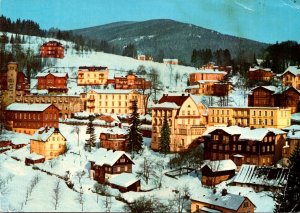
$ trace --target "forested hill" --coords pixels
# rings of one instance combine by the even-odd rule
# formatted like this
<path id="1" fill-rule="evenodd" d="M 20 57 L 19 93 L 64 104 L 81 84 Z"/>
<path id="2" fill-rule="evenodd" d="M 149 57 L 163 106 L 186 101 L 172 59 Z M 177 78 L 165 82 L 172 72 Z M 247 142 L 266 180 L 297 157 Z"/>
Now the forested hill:
<path id="1" fill-rule="evenodd" d="M 243 38 L 222 34 L 218 32 L 193 25 L 165 19 L 159 19 L 157 20 L 151 20 L 140 22 L 120 22 L 82 29 L 72 30 L 73 33 L 96 40 L 106 40 L 112 45 L 122 48 L 130 43 L 134 44 L 139 53 L 152 55 L 155 58 L 163 51 L 165 57 L 173 58 L 172 57 L 178 58 L 186 63 L 190 63 L 193 48 L 194 49 L 210 49 L 214 51 L 218 49 L 229 49 L 232 57 L 242 56 L 247 57 L 252 59 L 254 54 L 259 58 L 261 56 L 262 50 L 266 48 L 268 44 L 263 43 Z"/>

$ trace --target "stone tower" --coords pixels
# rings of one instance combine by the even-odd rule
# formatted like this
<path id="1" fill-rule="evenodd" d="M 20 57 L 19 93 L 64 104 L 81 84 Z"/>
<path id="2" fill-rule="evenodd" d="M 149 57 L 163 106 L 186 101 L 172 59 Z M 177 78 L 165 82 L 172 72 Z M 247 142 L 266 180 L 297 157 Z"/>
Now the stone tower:
<path id="1" fill-rule="evenodd" d="M 7 80 L 7 95 L 6 104 L 8 105 L 14 102 L 15 102 L 16 94 L 16 85 L 17 81 L 18 65 L 16 62 L 10 62 L 8 63 Z"/>

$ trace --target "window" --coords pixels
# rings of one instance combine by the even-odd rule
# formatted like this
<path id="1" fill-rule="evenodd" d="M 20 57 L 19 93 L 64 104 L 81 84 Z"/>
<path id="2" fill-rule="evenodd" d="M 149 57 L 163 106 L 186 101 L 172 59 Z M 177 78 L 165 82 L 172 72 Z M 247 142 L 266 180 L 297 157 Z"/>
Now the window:
<path id="1" fill-rule="evenodd" d="M 243 207 L 248 207 L 249 206 L 248 202 L 245 201 L 243 205 Z"/>
<path id="2" fill-rule="evenodd" d="M 233 145 L 232 148 L 234 152 L 236 149 L 236 145 Z"/>
<path id="3" fill-rule="evenodd" d="M 248 151 L 250 151 L 250 146 L 248 144 L 246 147 L 246 151 L 250 152 Z"/>
<path id="4" fill-rule="evenodd" d="M 256 146 L 252 146 L 252 152 L 256 152 Z"/>
<path id="5" fill-rule="evenodd" d="M 219 135 L 213 135 L 213 137 L 214 141 L 218 141 L 219 139 Z"/>
<path id="6" fill-rule="evenodd" d="M 238 145 L 238 151 L 241 151 L 242 149 L 242 145 Z"/>

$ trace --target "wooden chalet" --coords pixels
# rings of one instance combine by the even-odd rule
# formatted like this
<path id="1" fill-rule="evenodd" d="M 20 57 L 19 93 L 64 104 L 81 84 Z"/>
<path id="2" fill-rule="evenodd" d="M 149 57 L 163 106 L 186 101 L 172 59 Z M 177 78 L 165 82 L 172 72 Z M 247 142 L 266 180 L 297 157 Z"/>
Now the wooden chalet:
<path id="1" fill-rule="evenodd" d="M 261 166 L 243 164 L 240 169 L 238 173 L 230 184 L 231 185 L 236 186 L 247 187 L 251 187 L 257 192 L 266 191 L 279 192 L 285 185 L 287 180 L 288 174 L 288 169 L 282 168 L 270 167 L 266 166 L 260 167 Z"/>
<path id="2" fill-rule="evenodd" d="M 54 41 L 49 41 L 45 43 L 40 47 L 40 55 L 41 57 L 50 58 L 64 58 L 64 47 L 60 42 Z"/>
<path id="3" fill-rule="evenodd" d="M 274 74 L 270 68 L 263 68 L 259 67 L 249 68 L 248 76 L 249 80 L 254 81 L 270 81 L 274 76 Z"/>
<path id="4" fill-rule="evenodd" d="M 140 179 L 131 173 L 121 173 L 121 174 L 111 177 L 108 181 L 110 186 L 117 189 L 121 192 L 124 193 L 130 191 L 140 192 Z"/>
<path id="5" fill-rule="evenodd" d="M 110 128 L 100 134 L 100 147 L 117 151 L 127 151 L 128 141 L 128 134 L 127 130 L 124 129 L 117 126 L 116 127 Z"/>
<path id="6" fill-rule="evenodd" d="M 67 87 L 68 75 L 67 73 L 49 72 L 47 73 L 38 73 L 36 76 L 38 80 L 38 84 L 37 86 L 38 90 L 48 90 L 49 93 L 67 93 L 68 89 Z"/>
<path id="7" fill-rule="evenodd" d="M 132 166 L 134 163 L 128 154 L 127 154 L 123 151 L 118 151 L 108 150 L 103 148 L 99 148 L 90 159 L 91 168 L 90 171 L 90 178 L 95 180 L 102 184 L 106 182 L 109 178 L 116 174 L 119 174 L 124 172 L 131 173 L 132 171 Z"/>
<path id="8" fill-rule="evenodd" d="M 33 152 L 25 158 L 25 164 L 28 165 L 42 163 L 46 162 L 45 161 L 45 157 L 42 155 L 37 154 Z"/>
<path id="9" fill-rule="evenodd" d="M 221 182 L 229 179 L 235 175 L 235 171 L 237 168 L 235 164 L 232 160 L 228 159 L 228 160 L 208 161 L 204 163 L 201 169 L 202 174 L 202 178 L 201 181 L 203 185 L 211 186 L 215 186 L 217 184 L 221 183 Z"/>
<path id="10" fill-rule="evenodd" d="M 128 75 L 123 77 L 123 76 L 114 77 L 114 88 L 117 89 L 143 89 L 143 90 L 152 88 L 151 87 L 151 82 L 145 80 L 147 79 L 139 77 L 136 75 L 132 74 L 128 74 Z"/>

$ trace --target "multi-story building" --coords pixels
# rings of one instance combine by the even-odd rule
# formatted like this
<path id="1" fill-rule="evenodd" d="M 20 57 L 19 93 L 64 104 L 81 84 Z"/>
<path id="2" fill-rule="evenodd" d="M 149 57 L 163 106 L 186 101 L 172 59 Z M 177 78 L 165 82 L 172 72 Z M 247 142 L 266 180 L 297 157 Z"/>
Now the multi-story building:
<path id="1" fill-rule="evenodd" d="M 25 94 L 29 93 L 29 85 L 26 77 L 24 73 L 20 71 L 18 71 L 18 64 L 15 62 L 9 62 L 8 64 L 8 68 L 7 72 L 0 72 L 0 93 L 1 101 L 3 101 L 5 106 L 9 105 L 11 103 L 15 102 L 16 97 L 20 97 Z"/>
<path id="2" fill-rule="evenodd" d="M 147 81 L 143 78 L 141 78 L 133 74 L 128 74 L 128 75 L 124 77 L 122 76 L 116 77 L 115 75 L 114 80 L 114 88 L 117 89 L 143 89 L 143 90 L 152 88 L 151 87 L 151 82 L 149 81 Z"/>
<path id="3" fill-rule="evenodd" d="M 213 160 L 224 160 L 229 159 L 233 160 L 235 164 L 239 167 L 243 164 L 266 165 L 273 165 L 282 158 L 282 147 L 284 146 L 286 137 L 286 132 L 278 129 L 272 128 L 263 128 L 253 129 L 246 127 L 231 126 L 229 127 L 209 127 L 205 132 L 200 140 L 204 141 L 204 159 Z"/>
<path id="4" fill-rule="evenodd" d="M 59 110 L 58 108 L 51 104 L 33 104 L 17 103 L 13 103 L 6 107 L 6 128 L 9 130 L 21 133 L 33 134 L 39 129 L 46 126 L 51 127 L 58 128 Z"/>
<path id="5" fill-rule="evenodd" d="M 121 128 L 116 126 L 117 127 L 110 128 L 100 133 L 100 147 L 105 148 L 110 150 L 121 151 L 127 151 L 128 145 L 128 134 L 127 130 Z"/>
<path id="6" fill-rule="evenodd" d="M 287 139 L 286 143 L 282 150 L 283 164 L 283 166 L 288 166 L 290 162 L 289 163 L 289 158 L 290 158 L 292 153 L 293 153 L 297 146 L 300 146 L 300 131 L 298 130 L 293 129 L 288 132 Z"/>
<path id="7" fill-rule="evenodd" d="M 178 65 L 178 59 L 163 59 L 163 63 L 165 64 L 174 65 Z"/>
<path id="8" fill-rule="evenodd" d="M 60 132 L 58 128 L 48 128 L 48 126 L 45 127 L 43 127 L 36 131 L 36 132 L 32 137 L 30 140 L 30 153 L 35 153 L 44 156 L 46 160 L 54 158 L 66 152 L 66 139 Z"/>
<path id="9" fill-rule="evenodd" d="M 202 102 L 198 101 L 193 98 L 188 94 L 164 94 L 158 102 L 152 108 L 152 139 L 151 148 L 155 150 L 159 150 L 161 141 L 161 131 L 163 123 L 164 117 L 167 116 L 167 120 L 170 128 L 170 152 L 180 152 L 186 150 L 193 141 L 193 140 L 202 135 L 205 129 L 205 120 L 202 115 L 206 113 L 206 108 Z"/>
<path id="10" fill-rule="evenodd" d="M 78 72 L 78 83 L 77 81 L 78 86 L 87 86 L 102 85 L 106 85 L 108 80 L 108 74 L 109 72 L 107 67 L 85 66 L 80 66 Z"/>
<path id="11" fill-rule="evenodd" d="M 291 113 L 294 113 L 298 111 L 298 106 L 300 98 L 300 92 L 296 89 L 293 87 L 288 86 L 288 87 L 263 86 L 262 86 L 258 86 L 260 87 L 256 87 L 251 90 L 251 94 L 248 95 L 248 106 L 255 107 L 285 107 L 291 109 Z"/>
<path id="12" fill-rule="evenodd" d="M 231 107 L 225 106 L 223 107 L 209 107 L 208 112 L 208 126 L 229 125 L 234 125 L 250 127 L 258 128 L 265 127 L 267 128 L 272 127 L 281 129 L 285 127 L 290 126 L 291 114 L 291 110 L 287 108 L 271 107 Z"/>
<path id="13" fill-rule="evenodd" d="M 192 85 L 196 84 L 200 81 L 212 81 L 210 82 L 216 81 L 220 81 L 224 80 L 224 78 L 227 74 L 228 73 L 224 71 L 220 71 L 216 69 L 201 69 L 194 73 L 190 73 L 189 76 L 189 81 L 190 85 Z"/>
<path id="14" fill-rule="evenodd" d="M 146 96 L 135 90 L 122 90 L 100 89 L 94 89 L 84 93 L 80 94 L 81 98 L 84 102 L 84 110 L 91 113 L 107 113 L 126 114 L 130 114 L 132 111 L 131 107 L 133 102 L 137 101 L 138 112 L 142 115 L 145 114 L 145 97 Z"/>
<path id="15" fill-rule="evenodd" d="M 270 81 L 274 76 L 274 74 L 270 68 L 266 68 L 256 67 L 252 68 L 252 66 L 249 70 L 248 75 L 249 80 L 254 81 Z"/>
<path id="16" fill-rule="evenodd" d="M 68 75 L 67 73 L 63 73 L 53 72 L 52 73 L 48 72 L 49 73 L 38 73 L 36 76 L 38 80 L 37 90 L 48 90 L 49 93 L 67 93 L 68 90 L 67 85 Z"/>
<path id="17" fill-rule="evenodd" d="M 300 90 L 300 66 L 289 66 L 284 72 L 281 76 L 283 85 L 288 86 L 292 86 L 296 88 L 298 90 Z"/>
<path id="18" fill-rule="evenodd" d="M 41 103 L 46 104 L 52 104 L 58 108 L 60 112 L 59 113 L 59 118 L 65 119 L 66 118 L 71 118 L 77 112 L 83 111 L 83 102 L 80 97 L 79 95 L 66 95 L 42 94 L 44 95 L 36 94 L 29 94 L 24 96 L 16 98 L 16 102 L 21 103 L 25 103 L 32 104 L 36 103 L 37 104 Z"/>
<path id="19" fill-rule="evenodd" d="M 95 180 L 102 184 L 104 183 L 110 178 L 117 174 L 124 173 L 122 172 L 132 173 L 132 166 L 134 163 L 129 155 L 127 154 L 123 151 L 117 151 L 109 150 L 102 148 L 100 148 L 94 152 L 93 156 L 91 156 L 89 160 L 91 165 L 90 170 L 90 178 Z"/>
<path id="20" fill-rule="evenodd" d="M 59 42 L 55 41 L 51 41 L 44 43 L 40 48 L 40 55 L 41 57 L 50 58 L 64 58 L 64 49 L 63 45 Z"/>
<path id="21" fill-rule="evenodd" d="M 146 61 L 153 61 L 153 58 L 151 56 L 143 55 L 138 55 L 137 58 L 137 60 Z"/>
<path id="22" fill-rule="evenodd" d="M 233 86 L 229 83 L 222 83 L 217 80 L 201 80 L 199 81 L 193 85 L 187 87 L 185 91 L 192 94 L 200 94 L 210 96 L 227 96 L 229 93 L 232 87 Z"/>
<path id="23" fill-rule="evenodd" d="M 191 212 L 194 213 L 221 212 L 227 213 L 229 212 L 234 213 L 239 212 L 243 213 L 245 212 L 250 213 L 254 213 L 254 211 L 256 207 L 254 203 L 247 197 L 239 195 L 228 193 L 226 189 L 223 189 L 221 193 L 220 192 L 204 190 L 198 195 L 194 195 L 191 199 Z"/>

